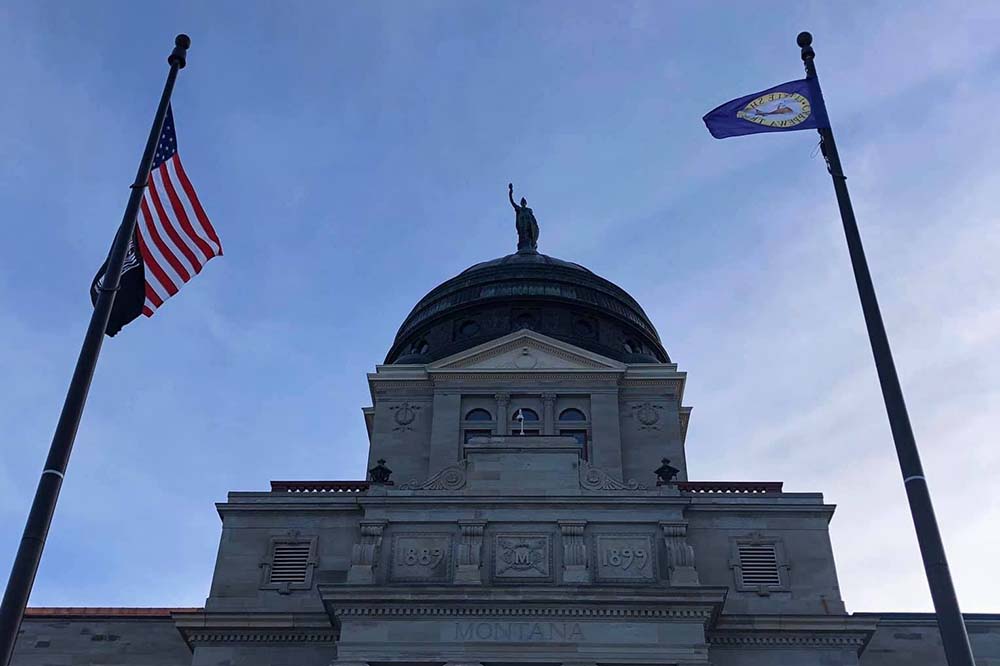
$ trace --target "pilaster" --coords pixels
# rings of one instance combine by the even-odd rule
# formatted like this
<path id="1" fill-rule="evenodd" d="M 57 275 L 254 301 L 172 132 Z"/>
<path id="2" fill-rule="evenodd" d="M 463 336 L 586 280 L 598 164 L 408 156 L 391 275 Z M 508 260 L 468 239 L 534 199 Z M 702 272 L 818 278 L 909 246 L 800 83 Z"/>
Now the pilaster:
<path id="1" fill-rule="evenodd" d="M 509 393 L 502 393 L 495 394 L 496 406 L 495 434 L 499 436 L 507 435 L 509 425 L 508 408 L 510 397 Z"/>
<path id="2" fill-rule="evenodd" d="M 543 435 L 554 435 L 556 431 L 555 428 L 555 403 L 558 395 L 554 393 L 549 392 L 540 394 L 543 404 Z"/>

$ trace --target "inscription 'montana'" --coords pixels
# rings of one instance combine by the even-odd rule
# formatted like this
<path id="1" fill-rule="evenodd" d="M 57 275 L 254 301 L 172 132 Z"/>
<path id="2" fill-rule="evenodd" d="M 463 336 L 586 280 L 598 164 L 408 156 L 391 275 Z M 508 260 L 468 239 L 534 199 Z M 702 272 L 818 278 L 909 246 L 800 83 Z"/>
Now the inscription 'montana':
<path id="1" fill-rule="evenodd" d="M 542 641 L 583 641 L 584 637 L 579 623 L 534 622 L 455 622 L 455 640 L 468 641 L 515 641 L 519 642 Z"/>

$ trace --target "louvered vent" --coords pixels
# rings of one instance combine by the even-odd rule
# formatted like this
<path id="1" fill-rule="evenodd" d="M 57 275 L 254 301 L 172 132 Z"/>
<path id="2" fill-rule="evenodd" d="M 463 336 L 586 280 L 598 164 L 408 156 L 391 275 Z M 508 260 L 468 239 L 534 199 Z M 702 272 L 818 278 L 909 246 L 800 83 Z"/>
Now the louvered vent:
<path id="1" fill-rule="evenodd" d="M 738 544 L 738 550 L 742 581 L 743 586 L 780 586 L 781 583 L 779 573 L 775 548 L 773 544 L 760 545 L 748 544 Z"/>
<path id="2" fill-rule="evenodd" d="M 274 546 L 273 558 L 271 562 L 269 583 L 305 583 L 310 551 L 310 543 L 293 543 L 283 544 L 279 543 Z"/>

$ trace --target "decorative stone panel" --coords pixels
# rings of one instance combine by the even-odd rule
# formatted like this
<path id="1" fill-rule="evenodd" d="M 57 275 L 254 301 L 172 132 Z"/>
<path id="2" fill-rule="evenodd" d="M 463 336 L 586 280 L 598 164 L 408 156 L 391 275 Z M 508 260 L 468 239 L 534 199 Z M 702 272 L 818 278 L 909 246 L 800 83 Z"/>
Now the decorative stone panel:
<path id="1" fill-rule="evenodd" d="M 595 536 L 595 568 L 597 582 L 634 583 L 652 582 L 656 580 L 656 562 L 652 536 L 647 534 L 604 534 Z"/>
<path id="2" fill-rule="evenodd" d="M 393 539 L 390 561 L 390 579 L 395 582 L 445 582 L 449 579 L 451 568 L 452 537 L 448 534 L 430 533 L 396 534 Z"/>
<path id="3" fill-rule="evenodd" d="M 494 581 L 499 583 L 510 582 L 528 583 L 533 582 L 552 582 L 552 560 L 551 539 L 548 534 L 495 534 L 493 549 L 493 573 Z"/>

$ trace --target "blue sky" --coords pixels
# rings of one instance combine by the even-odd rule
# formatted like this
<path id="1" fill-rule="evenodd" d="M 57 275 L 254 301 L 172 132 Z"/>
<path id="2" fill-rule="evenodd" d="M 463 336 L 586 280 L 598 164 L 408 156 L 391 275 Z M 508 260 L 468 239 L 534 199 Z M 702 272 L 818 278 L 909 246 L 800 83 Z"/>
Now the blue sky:
<path id="1" fill-rule="evenodd" d="M 271 479 L 362 479 L 367 445 L 360 408 L 370 402 L 364 375 L 383 359 L 400 322 L 425 291 L 473 263 L 513 251 L 516 241 L 505 185 L 512 180 L 539 217 L 541 251 L 583 264 L 626 288 L 646 307 L 673 359 L 689 374 L 686 402 L 694 407 L 688 441 L 690 477 L 707 480 L 784 480 L 788 491 L 822 491 L 838 508 L 831 531 L 844 596 L 850 610 L 927 610 L 931 608 L 861 316 L 833 194 L 812 131 L 713 141 L 699 118 L 722 101 L 801 76 L 795 34 L 805 28 L 814 32 L 817 61 L 963 608 L 997 612 L 1000 504 L 995 489 L 1000 470 L 1000 228 L 997 217 L 1000 141 L 991 112 L 1000 106 L 1000 50 L 994 37 L 1000 6 L 985 2 L 803 2 L 766 9 L 748 3 L 574 2 L 215 3 L 7 2 L 0 5 L 0 58 L 5 64 L 0 171 L 5 237 L 0 249 L 0 573 L 6 577 L 90 312 L 87 290 L 120 218 L 177 32 L 189 32 L 194 42 L 173 99 L 180 153 L 227 251 L 150 320 L 142 319 L 106 343 L 32 599 L 32 605 L 200 605 L 207 593 L 220 531 L 213 504 L 232 490 L 264 490 Z"/>

